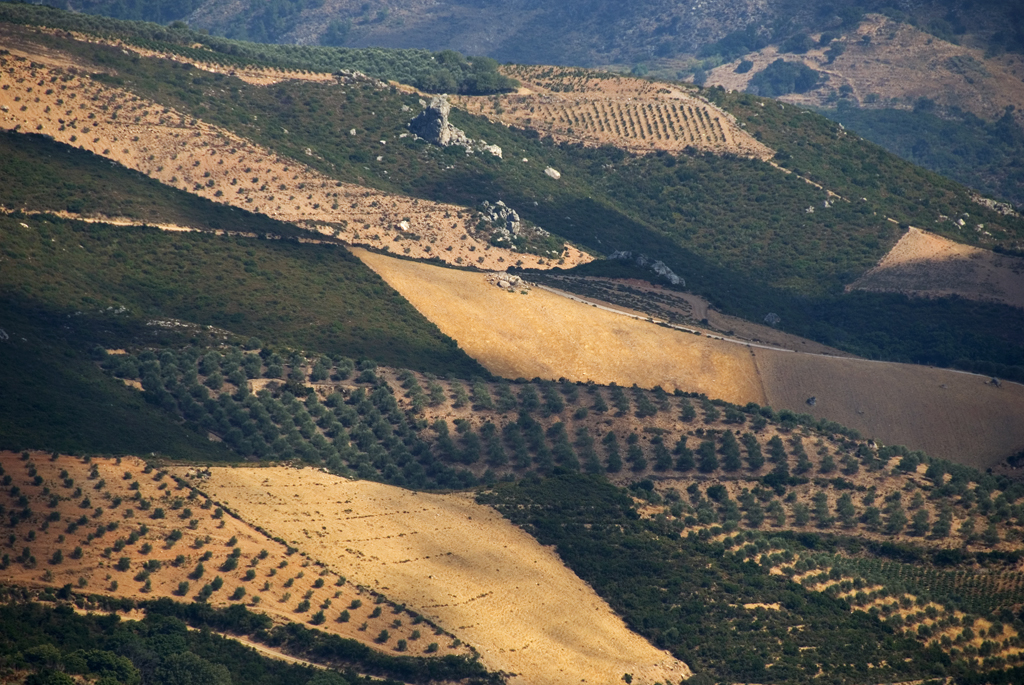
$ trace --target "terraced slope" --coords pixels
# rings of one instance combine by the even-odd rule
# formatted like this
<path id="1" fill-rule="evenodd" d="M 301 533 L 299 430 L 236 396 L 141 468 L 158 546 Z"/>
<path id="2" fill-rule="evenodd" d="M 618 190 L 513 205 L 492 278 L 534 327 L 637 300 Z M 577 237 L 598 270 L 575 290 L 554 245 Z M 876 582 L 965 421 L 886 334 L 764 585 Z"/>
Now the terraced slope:
<path id="1" fill-rule="evenodd" d="M 135 458 L 87 459 L 29 451 L 27 461 L 12 452 L 0 452 L 0 464 L 9 483 L 0 496 L 6 509 L 14 513 L 8 525 L 9 532 L 25 543 L 5 554 L 3 577 L 6 583 L 57 588 L 69 585 L 78 593 L 144 600 L 166 597 L 180 602 L 203 601 L 216 608 L 241 604 L 282 624 L 297 622 L 394 654 L 398 639 L 406 640 L 405 654 L 422 656 L 471 655 L 470 650 L 434 627 L 389 605 L 376 612 L 378 592 L 345 580 L 346 570 L 326 567 L 320 558 L 295 555 L 288 545 L 231 516 L 196 490 Z M 208 477 L 192 467 L 179 473 L 201 487 Z M 392 635 L 387 646 L 373 640 L 385 629 Z M 338 620 L 342 611 L 348 611 L 347 621 Z"/>
<path id="2" fill-rule="evenodd" d="M 774 153 L 742 130 L 733 117 L 704 99 L 680 87 L 589 71 L 546 67 L 511 66 L 503 68 L 505 72 L 524 84 L 517 94 L 457 98 L 455 102 L 469 112 L 483 115 L 494 121 L 532 129 L 560 141 L 577 142 L 592 146 L 611 145 L 635 152 L 671 151 L 678 152 L 687 148 L 766 159 Z"/>
<path id="3" fill-rule="evenodd" d="M 636 683 L 676 682 L 691 675 L 687 666 L 631 632 L 590 587 L 565 568 L 558 556 L 488 507 L 476 504 L 470 496 L 419 493 L 365 481 L 351 481 L 310 469 L 264 468 L 214 468 L 200 487 L 247 521 L 261 523 L 267 530 L 343 574 L 352 582 L 375 589 L 457 633 L 478 651 L 487 668 L 517 674 L 510 682 L 548 685 L 581 682 L 615 685 L 628 672 Z"/>

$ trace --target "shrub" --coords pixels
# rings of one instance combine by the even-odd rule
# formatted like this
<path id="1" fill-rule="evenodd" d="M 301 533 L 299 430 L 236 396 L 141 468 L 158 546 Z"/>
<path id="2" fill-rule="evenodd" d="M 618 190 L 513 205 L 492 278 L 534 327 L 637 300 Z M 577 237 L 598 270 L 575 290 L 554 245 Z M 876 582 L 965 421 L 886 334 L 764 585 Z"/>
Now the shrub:
<path id="1" fill-rule="evenodd" d="M 244 587 L 238 586 L 230 597 L 230 601 L 238 601 L 242 599 L 246 594 L 246 590 Z"/>
<path id="2" fill-rule="evenodd" d="M 390 633 L 385 629 L 383 629 L 374 640 L 379 644 L 383 644 L 387 642 L 390 638 Z"/>
<path id="3" fill-rule="evenodd" d="M 349 610 L 344 610 L 339 614 L 338 622 L 345 623 L 350 621 L 351 616 Z"/>
<path id="4" fill-rule="evenodd" d="M 319 625 L 323 624 L 326 620 L 323 610 L 320 610 L 313 615 L 310 620 L 310 623 L 314 625 Z"/>
<path id="5" fill-rule="evenodd" d="M 115 569 L 122 572 L 127 571 L 130 569 L 131 562 L 130 558 L 126 557 L 121 557 L 115 566 Z"/>

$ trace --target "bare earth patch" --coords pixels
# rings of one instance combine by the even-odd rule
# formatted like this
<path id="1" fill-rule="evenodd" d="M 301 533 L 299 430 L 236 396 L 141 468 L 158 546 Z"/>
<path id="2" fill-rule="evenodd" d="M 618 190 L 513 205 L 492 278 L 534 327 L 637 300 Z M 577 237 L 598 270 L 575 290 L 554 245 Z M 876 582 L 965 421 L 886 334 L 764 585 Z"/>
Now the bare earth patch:
<path id="1" fill-rule="evenodd" d="M 893 292 L 926 297 L 940 297 L 954 295 L 969 299 L 996 302 L 1024 308 L 1024 259 L 997 254 L 991 251 L 958 243 L 912 226 L 889 253 L 875 266 L 846 289 Z"/>
<path id="2" fill-rule="evenodd" d="M 578 682 L 616 684 L 625 673 L 633 673 L 635 683 L 676 682 L 690 675 L 689 667 L 632 633 L 591 588 L 566 568 L 553 550 L 542 546 L 491 508 L 476 504 L 470 495 L 438 495 L 418 493 L 367 481 L 352 481 L 311 469 L 265 468 L 214 468 L 203 489 L 245 520 L 259 523 L 313 557 L 324 561 L 354 582 L 384 593 L 391 599 L 405 604 L 457 634 L 478 650 L 487 668 L 518 674 L 511 682 L 538 685 Z"/>
<path id="3" fill-rule="evenodd" d="M 1006 381 L 996 387 L 986 377 L 950 370 L 915 365 L 760 350 L 754 352 L 769 403 L 776 408 L 784 407 L 841 423 L 885 444 L 902 444 L 938 457 L 984 469 L 995 464 L 1024 447 L 1024 386 Z M 811 397 L 816 398 L 813 407 L 806 402 Z"/>

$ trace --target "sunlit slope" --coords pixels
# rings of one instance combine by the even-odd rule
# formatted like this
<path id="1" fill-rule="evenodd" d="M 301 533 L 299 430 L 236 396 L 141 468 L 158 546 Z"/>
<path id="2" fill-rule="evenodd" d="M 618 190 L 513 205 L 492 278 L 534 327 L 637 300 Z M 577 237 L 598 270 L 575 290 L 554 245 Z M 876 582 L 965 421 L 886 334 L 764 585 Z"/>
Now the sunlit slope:
<path id="1" fill-rule="evenodd" d="M 558 378 L 684 390 L 743 404 L 751 401 L 819 416 L 846 425 L 887 444 L 902 444 L 934 456 L 981 467 L 989 466 L 1024 448 L 1024 386 L 1007 382 L 997 386 L 986 377 L 938 368 L 755 348 L 665 328 L 534 289 L 528 295 L 510 294 L 488 283 L 483 274 L 451 270 L 359 251 L 358 256 L 467 352 L 494 373 L 508 377 Z"/>
<path id="2" fill-rule="evenodd" d="M 460 347 L 494 373 L 511 378 L 559 378 L 608 384 L 654 386 L 700 392 L 736 403 L 767 402 L 749 349 L 737 345 L 723 345 L 718 341 L 655 326 L 533 288 L 528 295 L 507 292 L 488 283 L 483 274 L 448 269 L 387 257 L 359 250 L 356 254 L 445 333 L 458 341 Z"/>
<path id="3" fill-rule="evenodd" d="M 775 408 L 785 407 L 832 420 L 853 428 L 885 444 L 903 444 L 931 455 L 984 469 L 1024 448 L 1024 386 L 1008 382 L 996 385 L 984 376 L 924 366 L 756 350 L 757 363 L 769 402 Z M 814 406 L 806 403 L 813 396 Z"/>
<path id="4" fill-rule="evenodd" d="M 583 682 L 613 685 L 629 672 L 637 683 L 676 682 L 690 674 L 687 666 L 633 634 L 589 586 L 567 569 L 552 549 L 544 547 L 489 507 L 478 505 L 468 495 L 431 495 L 366 481 L 352 481 L 311 469 L 265 468 L 215 468 L 202 489 L 246 521 L 254 522 L 347 577 L 349 582 L 379 591 L 457 633 L 479 652 L 486 667 L 519 675 L 510 682 L 537 685 Z"/>

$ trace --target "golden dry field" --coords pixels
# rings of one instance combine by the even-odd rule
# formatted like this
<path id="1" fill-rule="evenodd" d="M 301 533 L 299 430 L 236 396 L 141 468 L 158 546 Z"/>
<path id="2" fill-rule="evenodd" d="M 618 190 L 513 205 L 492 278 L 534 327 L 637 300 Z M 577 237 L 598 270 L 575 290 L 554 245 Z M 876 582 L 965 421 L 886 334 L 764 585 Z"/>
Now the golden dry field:
<path id="1" fill-rule="evenodd" d="M 927 297 L 940 297 L 954 295 L 968 299 L 996 302 L 1024 308 L 1024 259 L 1005 255 L 959 243 L 912 226 L 900 240 L 878 264 L 850 285 L 847 289 L 892 292 Z"/>
<path id="2" fill-rule="evenodd" d="M 521 81 L 523 86 L 518 93 L 496 96 L 461 96 L 452 100 L 455 105 L 471 113 L 482 115 L 493 121 L 529 128 L 552 136 L 555 140 L 577 142 L 589 145 L 612 145 L 636 152 L 663 150 L 677 152 L 689 147 L 701 150 L 768 159 L 773 152 L 741 129 L 730 114 L 679 87 L 649 82 L 641 79 L 556 67 L 506 66 L 502 72 Z"/>
<path id="3" fill-rule="evenodd" d="M 470 495 L 436 495 L 415 492 L 367 481 L 352 481 L 313 469 L 265 468 L 214 468 L 200 488 L 246 521 L 258 523 L 356 584 L 368 587 L 419 612 L 465 640 L 478 651 L 487 668 L 518 674 L 511 682 L 540 685 L 580 682 L 614 685 L 629 671 L 638 683 L 675 682 L 690 675 L 688 667 L 631 632 L 591 588 L 566 568 L 553 550 L 542 546 L 491 508 L 476 504 Z M 184 476 L 186 468 L 171 471 Z"/>
<path id="4" fill-rule="evenodd" d="M 0 128 L 38 133 L 108 158 L 166 184 L 218 202 L 260 213 L 345 241 L 419 258 L 437 258 L 452 264 L 469 264 L 492 269 L 514 264 L 542 268 L 550 262 L 540 257 L 493 246 L 475 236 L 476 212 L 457 206 L 398 196 L 331 179 L 297 161 L 285 158 L 233 134 L 120 89 L 93 82 L 84 72 L 67 66 L 66 59 L 45 52 L 30 59 L 12 55 L 0 56 Z M 565 268 L 590 261 L 591 257 L 568 245 L 560 258 Z"/>
<path id="5" fill-rule="evenodd" d="M 488 284 L 484 274 L 452 270 L 356 250 L 357 255 L 466 351 L 494 373 L 506 377 L 567 379 L 684 390 L 743 404 L 751 401 L 810 414 L 846 425 L 887 444 L 902 444 L 934 456 L 985 468 L 1024 448 L 1024 387 L 1007 381 L 997 387 L 984 377 L 945 369 L 797 352 L 779 351 L 685 333 L 587 305 L 534 288 L 528 295 L 507 292 Z"/>
<path id="6" fill-rule="evenodd" d="M 584 304 L 535 288 L 526 295 L 506 291 L 489 284 L 483 273 L 453 270 L 356 250 L 356 254 L 467 352 L 495 374 L 511 378 L 561 378 L 578 381 L 648 387 L 659 385 L 671 392 L 674 388 L 699 392 L 740 404 L 766 401 L 750 350 L 738 345 L 723 345 L 714 340 L 653 325 Z"/>
<path id="7" fill-rule="evenodd" d="M 327 620 L 316 628 L 394 653 L 398 638 L 408 640 L 408 654 L 427 656 L 470 653 L 465 645 L 454 646 L 451 636 L 437 635 L 428 623 L 415 624 L 404 615 L 404 626 L 394 627 L 395 616 L 388 605 L 379 617 L 370 618 L 375 606 L 375 594 L 341 578 L 338 572 L 303 554 L 289 554 L 286 546 L 222 511 L 201 494 L 135 458 L 86 460 L 80 457 L 31 452 L 28 460 L 13 452 L 0 452 L 5 484 L 0 499 L 13 520 L 3 553 L 14 559 L 0 573 L 2 581 L 31 587 L 72 585 L 78 592 L 147 600 L 166 596 L 178 601 L 190 601 L 218 576 L 223 584 L 207 600 L 213 607 L 241 603 L 251 610 L 269 615 L 277 623 L 309 623 L 317 611 L 322 610 Z M 373 639 L 385 628 L 394 636 L 390 647 L 377 645 Z M 348 608 L 350 621 L 338 622 L 339 614 Z M 438 652 L 427 654 L 427 646 L 437 641 Z M 300 612 L 296 608 L 306 598 L 310 607 Z M 200 473 L 197 468 L 186 468 L 180 475 Z M 412 630 L 420 630 L 422 638 L 411 639 Z M 198 486 L 206 480 L 197 476 L 190 480 Z M 362 606 L 350 609 L 355 600 Z M 201 563 L 203 574 L 195 572 Z"/>

